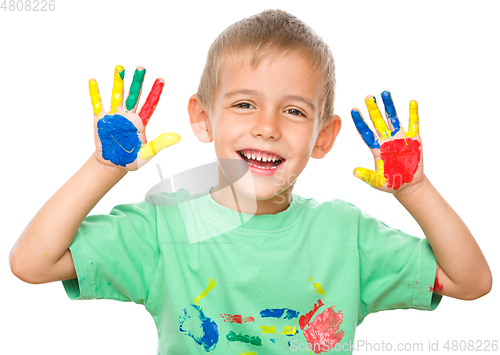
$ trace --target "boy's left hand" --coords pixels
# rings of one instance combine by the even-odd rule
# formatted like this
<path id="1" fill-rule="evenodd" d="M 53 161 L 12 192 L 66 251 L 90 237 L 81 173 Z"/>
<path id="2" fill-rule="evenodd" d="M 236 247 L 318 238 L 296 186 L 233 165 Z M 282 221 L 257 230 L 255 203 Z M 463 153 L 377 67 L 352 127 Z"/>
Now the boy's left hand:
<path id="1" fill-rule="evenodd" d="M 390 92 L 384 91 L 381 95 L 384 103 L 387 123 L 383 119 L 378 107 L 374 96 L 366 96 L 365 102 L 378 136 L 378 139 L 366 123 L 358 109 L 354 108 L 351 113 L 354 122 L 359 133 L 374 155 L 376 171 L 358 167 L 353 172 L 354 176 L 364 181 L 376 189 L 387 192 L 396 193 L 422 182 L 424 178 L 422 148 L 419 127 L 418 106 L 416 101 L 412 100 L 409 105 L 410 116 L 408 132 L 404 132 L 399 122 Z"/>

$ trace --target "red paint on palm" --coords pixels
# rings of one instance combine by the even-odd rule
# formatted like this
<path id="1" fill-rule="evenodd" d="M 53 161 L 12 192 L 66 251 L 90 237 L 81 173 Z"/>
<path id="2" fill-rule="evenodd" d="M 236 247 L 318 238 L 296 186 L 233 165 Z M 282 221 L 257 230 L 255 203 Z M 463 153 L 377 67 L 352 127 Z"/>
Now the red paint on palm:
<path id="1" fill-rule="evenodd" d="M 384 175 L 388 182 L 388 187 L 392 188 L 397 191 L 402 184 L 412 182 L 415 172 L 417 171 L 420 160 L 421 153 L 419 141 L 411 139 L 398 139 L 386 142 L 380 147 L 381 158 L 384 162 Z"/>
<path id="2" fill-rule="evenodd" d="M 139 114 L 143 124 L 145 126 L 154 112 L 155 109 L 158 104 L 164 85 L 163 79 L 157 79 L 154 84 Z"/>

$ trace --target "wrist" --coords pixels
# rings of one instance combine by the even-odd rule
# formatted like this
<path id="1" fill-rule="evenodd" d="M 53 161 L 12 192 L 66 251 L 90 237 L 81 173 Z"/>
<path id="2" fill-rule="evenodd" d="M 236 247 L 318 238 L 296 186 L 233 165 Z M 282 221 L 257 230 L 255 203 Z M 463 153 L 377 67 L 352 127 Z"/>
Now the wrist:
<path id="1" fill-rule="evenodd" d="M 401 202 L 402 201 L 406 198 L 410 198 L 410 197 L 418 195 L 421 191 L 423 191 L 431 185 L 430 181 L 429 181 L 425 175 L 424 175 L 423 179 L 418 183 L 414 185 L 410 186 L 399 191 L 394 192 L 393 194 L 396 199 Z"/>
<path id="2" fill-rule="evenodd" d="M 94 154 L 90 157 L 89 161 L 98 171 L 99 169 L 99 175 L 103 174 L 119 180 L 124 177 L 127 173 L 128 171 L 119 167 L 105 164 L 98 159 L 96 154 L 94 151 Z"/>

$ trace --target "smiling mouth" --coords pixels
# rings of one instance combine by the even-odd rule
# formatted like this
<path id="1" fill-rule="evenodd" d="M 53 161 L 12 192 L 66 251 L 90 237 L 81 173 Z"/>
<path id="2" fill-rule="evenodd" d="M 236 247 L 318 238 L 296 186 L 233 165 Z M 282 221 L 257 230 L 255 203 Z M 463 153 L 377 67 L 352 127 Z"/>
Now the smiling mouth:
<path id="1" fill-rule="evenodd" d="M 236 152 L 239 154 L 246 163 L 257 168 L 265 170 L 275 169 L 281 165 L 287 160 L 283 158 L 278 158 L 274 161 L 267 161 L 259 160 L 256 158 L 248 157 L 241 151 Z"/>

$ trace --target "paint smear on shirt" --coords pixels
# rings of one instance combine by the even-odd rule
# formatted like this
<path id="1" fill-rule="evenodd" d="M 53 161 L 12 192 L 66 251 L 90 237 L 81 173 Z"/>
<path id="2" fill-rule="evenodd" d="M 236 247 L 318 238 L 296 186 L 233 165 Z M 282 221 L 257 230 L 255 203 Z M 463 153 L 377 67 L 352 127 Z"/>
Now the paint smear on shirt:
<path id="1" fill-rule="evenodd" d="M 443 291 L 443 284 L 439 282 L 438 277 L 438 273 L 440 268 L 439 264 L 437 267 L 435 279 L 434 284 L 434 289 L 441 291 Z"/>
<path id="2" fill-rule="evenodd" d="M 224 320 L 224 322 L 235 323 L 239 323 L 240 325 L 243 321 L 243 320 L 241 315 L 222 314 L 221 314 L 220 315 Z"/>
<path id="3" fill-rule="evenodd" d="M 420 141 L 409 139 L 398 139 L 384 143 L 380 149 L 381 157 L 384 162 L 384 174 L 388 181 L 388 187 L 398 190 L 404 183 L 412 182 L 415 172 L 417 171 L 420 160 L 421 151 L 420 150 Z"/>
<path id="4" fill-rule="evenodd" d="M 344 331 L 339 328 L 343 321 L 343 314 L 339 311 L 338 313 L 333 310 L 333 307 L 329 307 L 315 318 L 313 322 L 309 324 L 307 330 L 304 330 L 304 335 L 311 349 L 317 354 L 321 352 L 326 352 L 332 349 L 338 343 L 343 339 Z"/>
<path id="5" fill-rule="evenodd" d="M 257 355 L 256 353 L 251 351 L 248 351 L 244 353 L 243 352 L 238 355 Z"/>
<path id="6" fill-rule="evenodd" d="M 299 313 L 300 312 L 290 309 L 286 308 L 283 308 L 279 309 L 266 309 L 261 311 L 260 314 L 262 318 L 266 318 L 270 317 L 273 318 L 292 319 L 298 317 Z"/>
<path id="7" fill-rule="evenodd" d="M 249 316 L 250 317 L 246 317 L 242 320 L 246 323 L 247 322 L 254 322 L 255 320 L 253 317 Z"/>
<path id="8" fill-rule="evenodd" d="M 199 345 L 203 346 L 204 350 L 207 352 L 214 350 L 219 339 L 218 327 L 216 323 L 204 314 L 200 306 L 191 303 L 190 307 L 184 309 L 184 315 L 179 317 L 180 324 L 179 329 L 181 332 L 190 337 Z M 195 315 L 190 315 L 191 313 L 195 313 Z"/>
<path id="9" fill-rule="evenodd" d="M 299 325 L 301 330 L 303 330 L 306 325 L 308 325 L 312 317 L 319 308 L 324 305 L 321 300 L 322 299 L 319 299 L 317 304 L 315 304 L 313 310 L 312 310 L 304 315 L 301 316 L 299 320 Z"/>
<path id="10" fill-rule="evenodd" d="M 289 336 L 293 336 L 297 333 L 297 329 L 295 325 L 292 329 L 290 326 L 285 326 L 282 332 L 280 333 L 283 335 Z"/>
<path id="11" fill-rule="evenodd" d="M 216 281 L 211 278 L 210 278 L 208 282 L 208 287 L 203 291 L 195 298 L 194 303 L 199 306 L 199 305 L 198 301 L 204 297 L 215 287 L 216 283 Z"/>
<path id="12" fill-rule="evenodd" d="M 268 333 L 276 334 L 276 328 L 275 326 L 261 325 L 260 328 L 263 334 Z"/>
<path id="13" fill-rule="evenodd" d="M 262 340 L 257 336 L 253 336 L 247 335 L 237 334 L 233 331 L 228 331 L 230 332 L 226 335 L 226 339 L 230 342 L 238 342 L 249 343 L 253 345 L 260 346 L 262 346 Z"/>

